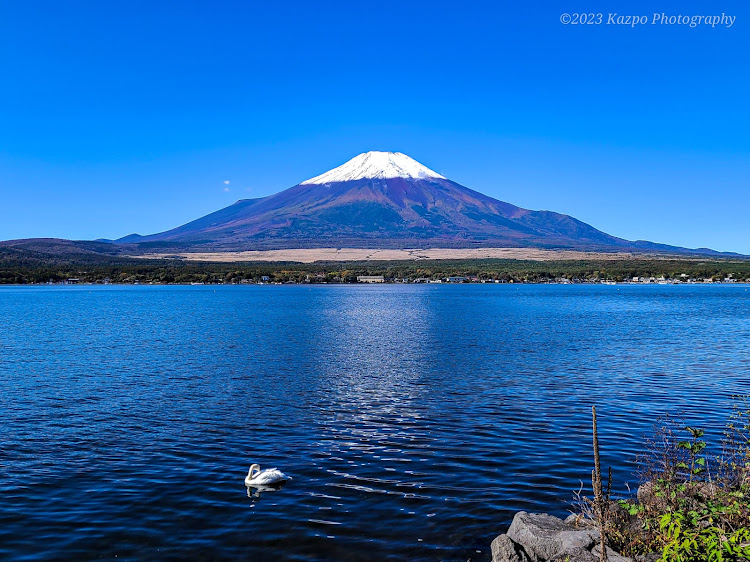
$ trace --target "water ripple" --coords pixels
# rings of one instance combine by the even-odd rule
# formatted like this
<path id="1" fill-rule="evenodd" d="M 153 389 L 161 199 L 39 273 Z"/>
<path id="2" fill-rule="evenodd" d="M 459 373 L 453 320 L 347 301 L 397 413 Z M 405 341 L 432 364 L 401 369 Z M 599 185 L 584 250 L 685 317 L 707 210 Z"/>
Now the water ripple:
<path id="1" fill-rule="evenodd" d="M 750 393 L 750 294 L 742 287 L 427 286 L 363 287 L 0 287 L 0 313 L 6 328 L 0 335 L 0 494 L 0 557 L 7 559 L 109 558 L 306 560 L 337 559 L 490 560 L 489 541 L 519 509 L 566 514 L 573 491 L 590 478 L 589 405 L 599 406 L 603 462 L 613 466 L 617 495 L 635 483 L 633 459 L 657 415 L 676 411 L 705 426 L 709 440 L 716 442 L 732 394 Z M 242 482 L 251 462 L 283 469 L 294 477 L 281 491 L 249 491 Z"/>

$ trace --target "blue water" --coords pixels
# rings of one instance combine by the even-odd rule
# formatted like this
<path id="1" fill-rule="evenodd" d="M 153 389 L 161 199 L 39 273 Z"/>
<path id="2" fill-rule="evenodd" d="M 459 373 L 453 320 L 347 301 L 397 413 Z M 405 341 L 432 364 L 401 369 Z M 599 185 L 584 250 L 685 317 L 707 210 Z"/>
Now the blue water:
<path id="1" fill-rule="evenodd" d="M 509 285 L 385 286 L 113 287 L 0 287 L 0 558 L 338 560 L 489 560 L 489 542 L 521 509 L 565 515 L 580 481 L 591 481 L 590 405 L 597 404 L 605 466 L 613 465 L 616 492 L 635 482 L 633 459 L 657 414 L 682 411 L 716 437 L 727 413 L 732 393 L 750 393 L 750 292 L 746 286 L 515 286 Z M 252 462 L 282 469 L 294 478 L 284 489 L 249 497 L 242 480 Z"/>

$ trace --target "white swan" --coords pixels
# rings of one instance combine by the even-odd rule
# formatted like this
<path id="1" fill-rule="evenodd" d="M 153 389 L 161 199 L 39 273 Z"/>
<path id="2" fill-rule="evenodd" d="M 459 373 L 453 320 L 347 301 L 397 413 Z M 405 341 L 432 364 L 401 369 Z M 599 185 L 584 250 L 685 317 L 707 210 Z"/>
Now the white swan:
<path id="1" fill-rule="evenodd" d="M 252 486 L 267 486 L 282 483 L 292 479 L 276 468 L 266 469 L 261 472 L 259 464 L 252 464 L 245 479 L 245 485 L 249 487 Z"/>

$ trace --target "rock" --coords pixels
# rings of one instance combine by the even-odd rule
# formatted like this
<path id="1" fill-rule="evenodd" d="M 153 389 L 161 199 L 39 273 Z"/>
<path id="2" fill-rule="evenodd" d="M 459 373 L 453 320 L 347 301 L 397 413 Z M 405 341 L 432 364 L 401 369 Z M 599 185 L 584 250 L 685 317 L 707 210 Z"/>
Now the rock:
<path id="1" fill-rule="evenodd" d="M 706 499 L 712 499 L 716 497 L 720 490 L 716 484 L 708 482 L 698 482 L 693 485 L 696 493 Z"/>
<path id="2" fill-rule="evenodd" d="M 560 535 L 563 551 L 567 551 L 578 548 L 590 549 L 596 541 L 599 535 L 598 531 L 591 529 L 581 530 L 575 529 L 573 530 L 565 531 Z"/>
<path id="3" fill-rule="evenodd" d="M 656 498 L 654 488 L 653 482 L 647 482 L 639 486 L 637 493 L 637 501 L 641 504 L 645 505 L 652 504 Z"/>
<path id="4" fill-rule="evenodd" d="M 494 539 L 491 544 L 492 562 L 529 562 L 530 559 L 522 547 L 516 543 L 505 534 L 501 534 Z"/>
<path id="5" fill-rule="evenodd" d="M 635 558 L 636 562 L 657 562 L 662 559 L 661 554 L 655 553 L 647 553 L 649 554 L 640 555 Z"/>
<path id="6" fill-rule="evenodd" d="M 576 548 L 559 553 L 553 562 L 598 562 L 598 559 L 589 550 L 582 548 Z"/>
<path id="7" fill-rule="evenodd" d="M 635 562 L 632 558 L 623 556 L 614 551 L 610 547 L 606 547 L 607 556 L 608 562 Z M 600 554 L 601 550 L 599 544 L 596 544 L 590 552 L 595 556 L 596 560 L 600 560 Z"/>
<path id="8" fill-rule="evenodd" d="M 552 560 L 562 553 L 582 549 L 587 550 L 595 544 L 598 533 L 593 529 L 578 529 L 573 524 L 567 523 L 561 519 L 547 514 L 530 514 L 526 512 L 518 512 L 515 516 L 507 534 L 514 542 L 520 544 L 531 558 L 537 560 Z"/>

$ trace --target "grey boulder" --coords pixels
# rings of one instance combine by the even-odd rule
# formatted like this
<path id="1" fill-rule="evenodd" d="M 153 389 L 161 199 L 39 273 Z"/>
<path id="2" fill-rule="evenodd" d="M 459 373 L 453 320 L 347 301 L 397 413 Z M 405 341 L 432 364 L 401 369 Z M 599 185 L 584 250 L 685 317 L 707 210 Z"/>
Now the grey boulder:
<path id="1" fill-rule="evenodd" d="M 581 529 L 556 517 L 546 514 L 532 514 L 525 512 L 518 512 L 515 516 L 507 534 L 512 541 L 521 545 L 529 556 L 534 560 L 554 560 L 569 553 L 578 552 L 589 549 L 597 542 L 598 534 L 594 529 Z"/>
<path id="2" fill-rule="evenodd" d="M 594 556 L 591 552 L 583 548 L 577 547 L 572 549 L 559 553 L 553 561 L 554 562 L 599 562 L 599 559 Z"/>
<path id="3" fill-rule="evenodd" d="M 505 534 L 501 534 L 494 539 L 491 544 L 492 562 L 530 562 L 530 559 L 522 547 L 516 543 Z"/>

